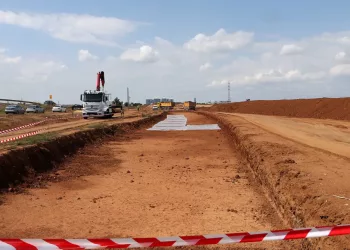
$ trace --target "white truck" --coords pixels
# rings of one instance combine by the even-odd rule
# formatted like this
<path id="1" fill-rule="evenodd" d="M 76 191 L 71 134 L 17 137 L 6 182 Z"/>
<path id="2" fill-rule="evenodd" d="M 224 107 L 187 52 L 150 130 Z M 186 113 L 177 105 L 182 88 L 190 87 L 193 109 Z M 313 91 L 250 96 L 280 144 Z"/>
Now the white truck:
<path id="1" fill-rule="evenodd" d="M 102 82 L 102 86 L 103 90 L 105 81 L 104 76 L 104 72 L 102 71 L 97 73 L 97 81 L 96 90 L 85 90 L 83 94 L 81 94 L 80 99 L 83 103 L 82 115 L 85 120 L 90 117 L 109 118 L 113 117 L 114 113 L 112 107 L 112 99 L 111 94 L 106 93 L 104 90 L 100 91 L 100 82 Z"/>
<path id="2" fill-rule="evenodd" d="M 82 114 L 83 118 L 86 119 L 90 117 L 95 117 L 104 118 L 102 117 L 110 118 L 114 115 L 112 107 L 111 94 L 107 94 L 106 92 L 93 90 L 86 90 L 81 96 L 81 101 L 83 101 L 83 105 Z"/>

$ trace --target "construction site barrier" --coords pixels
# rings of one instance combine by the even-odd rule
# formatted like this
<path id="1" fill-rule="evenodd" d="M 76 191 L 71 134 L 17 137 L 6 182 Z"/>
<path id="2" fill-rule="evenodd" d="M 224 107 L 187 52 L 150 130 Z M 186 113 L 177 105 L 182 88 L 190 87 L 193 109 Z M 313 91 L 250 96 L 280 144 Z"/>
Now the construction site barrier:
<path id="1" fill-rule="evenodd" d="M 0 145 L 1 144 L 14 141 L 22 139 L 28 137 L 35 135 L 44 130 L 46 129 L 42 129 L 40 130 L 36 130 L 38 131 L 31 132 L 17 136 L 11 138 L 5 139 L 0 141 Z"/>
<path id="2" fill-rule="evenodd" d="M 34 123 L 29 124 L 21 126 L 16 128 L 0 131 L 0 135 L 8 133 L 30 127 L 40 124 L 47 121 L 57 120 L 70 119 L 68 118 L 57 118 L 55 119 L 48 119 Z M 27 137 L 35 135 L 44 130 L 46 129 L 42 129 L 32 132 L 31 132 L 21 135 L 6 139 L 2 140 L 0 140 L 0 144 L 22 139 Z M 71 118 L 81 118 L 81 116 L 75 116 Z"/>
<path id="3" fill-rule="evenodd" d="M 34 126 L 42 123 L 46 121 L 47 120 L 43 120 L 38 122 L 28 124 L 14 128 L 1 131 L 0 130 L 0 134 L 4 134 L 14 131 L 20 130 L 25 128 Z"/>
<path id="4" fill-rule="evenodd" d="M 186 246 L 203 245 L 226 244 L 284 240 L 291 240 L 333 236 L 346 235 L 350 234 L 350 225 L 339 225 L 335 226 L 332 226 L 305 228 L 269 231 L 249 233 L 248 232 L 210 235 L 188 236 L 161 237 L 153 238 L 134 238 L 88 239 L 0 239 L 0 250 L 41 249 L 39 250 L 54 249 L 83 249 L 116 248 L 142 248 L 165 247 Z"/>

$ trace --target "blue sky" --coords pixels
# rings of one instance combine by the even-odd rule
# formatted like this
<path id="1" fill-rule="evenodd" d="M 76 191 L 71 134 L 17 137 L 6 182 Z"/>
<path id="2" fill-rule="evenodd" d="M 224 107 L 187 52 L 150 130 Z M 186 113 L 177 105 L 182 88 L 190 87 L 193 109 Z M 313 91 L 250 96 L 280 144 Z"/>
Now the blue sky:
<path id="1" fill-rule="evenodd" d="M 0 11 L 4 12 L 0 20 L 0 48 L 7 49 L 2 58 L 22 57 L 17 66 L 0 64 L 7 81 L 11 81 L 12 87 L 6 95 L 41 100 L 46 98 L 48 92 L 56 91 L 63 102 L 73 102 L 89 80 L 87 74 L 94 76 L 96 70 L 100 67 L 110 68 L 113 72 L 107 72 L 120 88 L 132 87 L 135 101 L 158 96 L 170 96 L 180 100 L 195 96 L 202 101 L 225 99 L 228 93 L 224 93 L 225 82 L 232 81 L 233 97 L 237 100 L 248 98 L 273 99 L 305 97 L 314 97 L 315 93 L 322 95 L 339 96 L 343 94 L 350 67 L 348 59 L 350 39 L 349 1 L 252 1 L 211 1 L 207 0 L 177 1 L 152 0 L 148 1 L 135 0 L 121 1 L 116 0 L 94 1 L 88 0 L 62 1 L 33 0 L 29 1 L 11 0 L 1 0 Z M 78 25 L 83 15 L 89 15 L 95 18 L 107 17 L 116 18 L 132 22 L 135 28 L 122 34 L 112 29 L 110 38 L 106 32 L 100 38 L 96 28 L 83 27 L 86 31 L 83 35 L 95 34 L 98 39 L 112 39 L 117 46 L 108 46 L 91 41 L 71 41 L 66 36 L 71 32 L 78 34 L 66 23 L 51 21 L 46 23 L 45 19 L 52 15 L 59 19 L 63 13 L 71 14 Z M 31 69 L 35 63 L 46 65 L 51 73 L 45 74 L 41 72 L 34 74 Z M 74 93 L 63 94 L 61 88 L 67 87 L 69 79 L 74 79 Z M 141 46 L 149 46 L 147 57 L 136 58 L 136 49 L 141 50 Z M 87 51 L 92 56 L 77 61 L 77 54 L 81 50 Z M 199 33 L 206 35 L 201 42 L 196 42 L 192 39 Z M 159 37 L 169 42 L 171 46 L 156 42 L 155 37 Z M 281 53 L 284 45 L 291 45 L 292 52 Z M 221 28 L 227 32 L 216 37 L 212 36 Z M 39 93 L 30 92 L 33 87 L 41 89 Z M 116 24 L 109 20 L 105 23 L 111 27 Z M 118 86 L 115 95 L 123 95 Z M 205 70 L 197 70 L 204 64 L 208 66 Z M 103 22 L 98 22 L 99 27 L 104 28 Z M 61 35 L 69 28 L 69 33 Z M 191 46 L 184 48 L 191 41 Z M 229 33 L 238 35 L 230 37 Z M 248 33 L 254 35 L 248 38 Z M 219 49 L 213 49 L 217 44 Z M 62 29 L 59 25 L 65 25 Z"/>
<path id="2" fill-rule="evenodd" d="M 137 0 L 104 0 L 98 2 L 94 0 L 79 0 L 71 1 L 65 0 L 57 1 L 35 0 L 28 1 L 16 0 L 1 0 L 1 9 L 6 10 L 47 13 L 55 13 L 59 12 L 68 13 L 89 14 L 99 16 L 109 16 L 155 24 L 153 25 L 139 35 L 152 39 L 155 34 L 173 41 L 179 39 L 179 43 L 193 36 L 197 32 L 214 32 L 220 27 L 235 30 L 243 29 L 255 31 L 263 36 L 268 33 L 285 36 L 297 37 L 324 32 L 347 30 L 350 24 L 349 14 L 350 2 L 345 0 L 339 1 L 319 1 L 313 0 L 303 1 L 299 0 L 291 1 L 266 0 L 262 1 L 252 0 L 239 1 L 233 0 L 216 1 L 210 0 L 192 0 L 188 1 L 182 0 L 174 1 L 152 0 L 147 1 Z"/>

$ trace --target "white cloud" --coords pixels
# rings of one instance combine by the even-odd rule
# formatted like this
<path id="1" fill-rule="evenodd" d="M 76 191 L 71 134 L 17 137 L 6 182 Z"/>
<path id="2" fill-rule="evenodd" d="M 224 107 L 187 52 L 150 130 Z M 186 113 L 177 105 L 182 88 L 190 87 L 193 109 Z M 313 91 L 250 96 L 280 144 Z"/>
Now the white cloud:
<path id="1" fill-rule="evenodd" d="M 333 76 L 350 76 L 350 64 L 340 64 L 335 66 L 330 69 L 330 74 Z"/>
<path id="2" fill-rule="evenodd" d="M 272 69 L 267 71 L 256 73 L 258 74 L 230 78 L 232 79 L 216 80 L 212 81 L 208 86 L 215 86 L 226 85 L 228 81 L 234 85 L 256 84 L 263 83 L 282 83 L 296 81 L 313 81 L 318 80 L 324 78 L 327 74 L 321 71 L 319 72 L 311 72 L 303 73 L 296 69 L 292 70 L 284 71 L 280 69 Z"/>
<path id="3" fill-rule="evenodd" d="M 346 57 L 346 53 L 344 52 L 340 52 L 336 54 L 335 59 L 338 60 L 342 60 Z"/>
<path id="4" fill-rule="evenodd" d="M 22 57 L 21 56 L 11 57 L 10 57 L 5 54 L 8 50 L 4 48 L 0 48 L 0 63 L 11 64 L 15 64 L 19 63 L 22 59 Z"/>
<path id="5" fill-rule="evenodd" d="M 2 58 L 0 55 L 0 61 L 6 63 L 11 64 L 15 64 L 19 63 L 22 59 L 23 58 L 19 56 L 15 57 L 6 57 Z"/>
<path id="6" fill-rule="evenodd" d="M 127 61 L 144 62 L 150 63 L 154 62 L 158 60 L 159 52 L 154 49 L 150 46 L 146 45 L 142 45 L 139 49 L 129 49 L 124 52 L 120 55 L 120 59 L 123 60 Z"/>
<path id="7" fill-rule="evenodd" d="M 350 31 L 340 33 L 329 33 L 300 39 L 280 38 L 267 42 L 259 40 L 246 46 L 244 50 L 232 53 L 194 53 L 183 46 L 159 37 L 155 38 L 153 42 L 148 39 L 143 41 L 139 37 L 133 38 L 129 48 L 122 53 L 117 50 L 108 50 L 110 56 L 105 56 L 106 50 L 96 47 L 84 55 L 91 54 L 99 57 L 99 60 L 91 60 L 87 63 L 80 63 L 76 60 L 77 52 L 75 46 L 67 47 L 67 51 L 73 51 L 73 59 L 60 52 L 49 51 L 46 55 L 35 51 L 34 47 L 30 54 L 21 55 L 22 59 L 17 65 L 1 63 L 0 72 L 0 88 L 8 88 L 6 95 L 15 98 L 37 99 L 43 101 L 51 92 L 62 103 L 79 103 L 79 94 L 86 89 L 94 89 L 96 72 L 103 70 L 106 75 L 106 88 L 114 97 L 118 97 L 125 101 L 126 87 L 129 87 L 132 100 L 143 102 L 146 98 L 163 97 L 171 97 L 178 101 L 191 100 L 196 97 L 198 101 L 215 100 L 225 100 L 227 96 L 227 81 L 231 82 L 232 100 L 241 100 L 247 98 L 296 98 L 309 96 L 337 96 L 350 91 L 350 85 L 346 84 L 350 81 L 350 63 L 342 61 L 348 56 L 349 45 L 338 42 L 343 37 L 350 36 Z M 303 49 L 302 56 L 280 56 L 282 45 L 295 45 Z M 213 52 L 219 51 L 217 47 L 205 44 L 200 51 Z M 1 54 L 9 57 L 16 57 L 16 47 Z M 207 85 L 218 87 L 206 89 Z M 157 62 L 149 64 L 145 67 L 146 62 Z M 342 88 L 338 88 L 339 84 L 344 84 Z M 198 72 L 207 68 L 211 70 Z M 127 61 L 140 63 L 125 63 Z M 42 83 L 39 89 L 37 83 Z M 68 68 L 61 65 L 70 65 Z M 344 77 L 332 77 L 340 75 Z M 219 48 L 222 43 L 218 42 Z"/>
<path id="8" fill-rule="evenodd" d="M 212 65 L 208 62 L 200 66 L 199 70 L 201 71 L 205 71 L 209 69 L 210 68 L 212 68 Z"/>
<path id="9" fill-rule="evenodd" d="M 301 54 L 302 51 L 303 53 L 303 48 L 294 44 L 285 44 L 287 45 L 283 45 L 280 51 L 280 55 L 296 55 Z"/>
<path id="10" fill-rule="evenodd" d="M 228 33 L 223 29 L 219 29 L 216 33 L 211 36 L 207 36 L 204 34 L 198 34 L 193 38 L 189 41 L 184 44 L 184 47 L 189 50 L 192 50 L 196 52 L 221 52 L 240 49 L 250 43 L 253 39 L 255 33 L 240 31 L 233 33 Z"/>
<path id="11" fill-rule="evenodd" d="M 346 36 L 339 38 L 338 41 L 343 44 L 348 45 L 350 44 L 350 37 Z"/>
<path id="12" fill-rule="evenodd" d="M 134 31 L 138 27 L 139 23 L 112 17 L 101 17 L 89 15 L 68 14 L 64 13 L 54 14 L 36 14 L 20 12 L 4 11 L 0 11 L 0 24 L 6 24 L 13 25 L 45 32 L 52 36 L 54 38 L 77 43 L 91 43 L 105 45 L 116 45 L 114 38 Z"/>
<path id="13" fill-rule="evenodd" d="M 226 85 L 226 86 L 229 84 L 227 83 L 231 81 L 225 79 L 223 80 L 215 80 L 211 82 L 208 86 L 215 86 Z"/>
<path id="14" fill-rule="evenodd" d="M 79 50 L 78 53 L 78 60 L 82 62 L 84 61 L 91 60 L 97 60 L 98 58 L 98 57 L 92 54 L 87 50 Z"/>
<path id="15" fill-rule="evenodd" d="M 348 63 L 350 63 L 350 56 L 345 52 L 344 51 L 337 53 L 335 56 L 335 60 L 341 64 Z"/>
<path id="16" fill-rule="evenodd" d="M 67 66 L 61 63 L 53 61 L 40 61 L 31 59 L 31 60 L 26 61 L 25 63 L 21 65 L 19 71 L 19 76 L 16 78 L 22 82 L 31 83 L 37 83 L 44 82 L 48 80 L 50 76 L 57 72 L 60 72 L 67 69 Z"/>

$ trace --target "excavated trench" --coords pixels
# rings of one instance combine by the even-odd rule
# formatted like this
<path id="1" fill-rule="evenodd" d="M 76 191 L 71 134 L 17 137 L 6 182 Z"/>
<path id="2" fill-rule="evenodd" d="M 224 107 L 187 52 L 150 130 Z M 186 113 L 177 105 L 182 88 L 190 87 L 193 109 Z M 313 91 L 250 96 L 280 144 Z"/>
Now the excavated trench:
<path id="1" fill-rule="evenodd" d="M 96 129 L 89 131 L 76 133 L 72 135 L 62 137 L 52 141 L 38 145 L 12 151 L 4 155 L 0 156 L 0 188 L 8 188 L 27 181 L 34 177 L 38 173 L 44 172 L 55 168 L 58 164 L 63 162 L 68 156 L 72 155 L 79 149 L 86 145 L 97 141 L 107 137 L 119 134 L 124 134 L 164 119 L 165 114 L 163 114 L 135 122 L 113 125 L 106 128 Z M 249 169 L 263 191 L 267 199 L 271 204 L 280 218 L 284 223 L 283 227 L 303 227 L 311 225 L 306 225 L 305 212 L 289 197 L 282 196 L 279 190 L 283 185 L 277 187 L 274 178 L 266 165 L 269 155 L 262 154 L 258 147 L 252 143 L 249 138 L 253 132 L 243 132 L 241 127 L 232 124 L 224 119 L 213 113 L 207 112 L 197 112 L 207 117 L 216 120 L 234 145 L 234 148 L 237 149 L 242 161 Z M 310 240 L 295 241 L 296 248 L 309 249 L 315 249 L 316 246 L 320 246 L 318 239 Z M 335 239 L 336 245 L 343 246 L 342 244 L 338 244 Z"/>
<path id="2" fill-rule="evenodd" d="M 31 146 L 12 150 L 0 156 L 0 189 L 4 190 L 11 189 L 14 187 L 23 183 L 30 182 L 38 173 L 42 173 L 53 169 L 59 164 L 66 160 L 66 158 L 75 154 L 78 150 L 86 145 L 93 143 L 118 134 L 124 134 L 159 121 L 165 117 L 165 114 L 155 115 L 138 121 L 112 125 L 107 127 L 93 129 L 88 131 L 83 131 L 60 137 L 50 141 Z"/>

